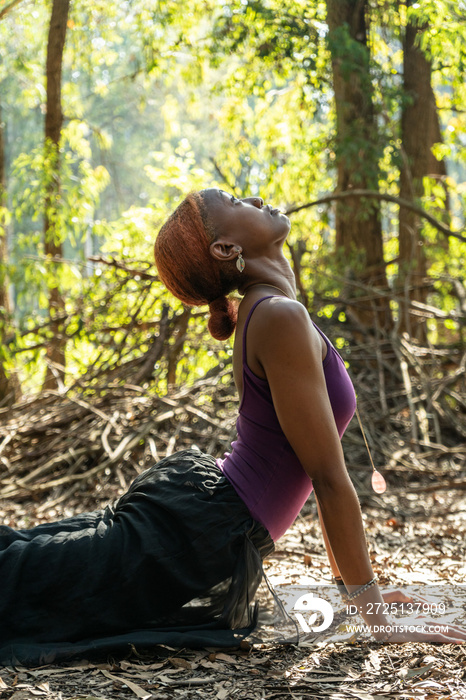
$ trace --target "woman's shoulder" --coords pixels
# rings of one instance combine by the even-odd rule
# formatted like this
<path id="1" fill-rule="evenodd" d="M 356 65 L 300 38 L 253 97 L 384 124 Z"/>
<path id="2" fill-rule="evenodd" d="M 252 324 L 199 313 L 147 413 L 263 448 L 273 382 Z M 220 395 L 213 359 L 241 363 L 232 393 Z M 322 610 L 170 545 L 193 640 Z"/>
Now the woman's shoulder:
<path id="1" fill-rule="evenodd" d="M 275 327 L 278 323 L 281 328 L 301 326 L 307 326 L 310 322 L 310 317 L 308 312 L 301 302 L 284 296 L 277 295 L 256 300 L 251 304 L 251 310 L 254 309 L 255 325 L 262 326 L 264 331 L 271 327 Z"/>
<path id="2" fill-rule="evenodd" d="M 281 346 L 299 346 L 318 335 L 314 328 L 307 310 L 300 302 L 286 297 L 277 295 L 263 300 L 258 304 L 256 299 L 250 306 L 249 313 L 253 312 L 249 318 L 248 331 L 248 340 L 257 348 L 261 354 L 268 349 L 272 351 Z"/>
<path id="3" fill-rule="evenodd" d="M 321 362 L 326 350 L 323 346 L 323 342 L 311 319 L 308 311 L 304 305 L 297 301 L 284 296 L 273 296 L 259 304 L 254 311 L 248 331 L 248 338 L 256 351 L 258 358 L 265 362 L 267 357 L 274 362 L 277 358 L 300 354 L 304 357 L 315 357 L 316 362 Z"/>

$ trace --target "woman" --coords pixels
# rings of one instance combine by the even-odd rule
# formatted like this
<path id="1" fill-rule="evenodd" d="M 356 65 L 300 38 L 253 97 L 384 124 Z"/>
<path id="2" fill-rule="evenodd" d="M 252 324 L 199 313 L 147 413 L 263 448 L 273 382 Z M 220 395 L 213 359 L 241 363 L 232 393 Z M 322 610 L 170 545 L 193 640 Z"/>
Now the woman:
<path id="1" fill-rule="evenodd" d="M 410 634 L 392 629 L 383 614 L 368 615 L 369 604 L 382 601 L 368 557 L 358 500 L 345 468 L 340 439 L 355 409 L 354 391 L 341 359 L 296 299 L 294 277 L 282 249 L 291 225 L 287 217 L 258 198 L 237 199 L 219 190 L 211 189 L 188 195 L 162 228 L 154 245 L 158 274 L 169 290 L 186 304 L 210 306 L 209 330 L 216 339 L 227 339 L 236 328 L 233 368 L 240 399 L 238 436 L 231 453 L 217 461 L 193 448 L 164 459 L 139 477 L 114 507 L 23 531 L 0 528 L 0 663 L 42 663 L 97 651 L 118 651 L 161 643 L 184 647 L 235 645 L 255 627 L 257 609 L 250 604 L 262 574 L 261 560 L 273 550 L 273 543 L 290 527 L 313 488 L 318 502 L 319 514 L 333 572 L 378 639 L 386 642 L 466 640 L 465 632 L 452 630 L 451 636 L 423 633 Z M 243 297 L 238 312 L 227 294 L 237 289 Z"/>
<path id="2" fill-rule="evenodd" d="M 258 197 L 239 199 L 220 190 L 209 189 L 188 197 L 162 229 L 155 245 L 156 260 L 160 276 L 169 290 L 187 304 L 209 304 L 210 313 L 209 328 L 214 338 L 225 339 L 236 329 L 233 360 L 234 376 L 240 399 L 237 442 L 233 444 L 233 452 L 218 464 L 257 521 L 266 526 L 273 540 L 278 539 L 292 523 L 312 490 L 315 494 L 324 541 L 336 583 L 358 609 L 377 640 L 394 642 L 421 641 L 460 642 L 466 639 L 464 630 L 450 628 L 449 635 L 424 632 L 408 632 L 392 625 L 384 614 L 372 614 L 376 603 L 383 603 L 369 559 L 358 498 L 346 469 L 340 439 L 355 410 L 355 394 L 343 362 L 328 340 L 311 320 L 304 307 L 297 301 L 294 275 L 282 248 L 290 229 L 290 219 Z M 237 315 L 226 294 L 236 288 L 243 297 Z M 390 595 L 388 602 L 407 602 L 407 597 L 399 592 Z M 183 273 L 188 270 L 195 270 L 193 277 Z"/>

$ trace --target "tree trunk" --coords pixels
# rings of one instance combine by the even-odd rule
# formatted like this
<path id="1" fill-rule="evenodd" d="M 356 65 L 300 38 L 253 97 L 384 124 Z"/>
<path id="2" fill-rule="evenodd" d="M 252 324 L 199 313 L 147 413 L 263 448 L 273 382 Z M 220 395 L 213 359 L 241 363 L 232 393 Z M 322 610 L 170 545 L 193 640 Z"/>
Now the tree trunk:
<path id="1" fill-rule="evenodd" d="M 370 56 L 367 41 L 367 27 L 366 20 L 367 0 L 327 0 L 327 19 L 329 30 L 329 44 L 331 53 L 337 124 L 336 151 L 338 178 L 336 191 L 347 191 L 353 189 L 365 189 L 378 190 L 379 168 L 379 151 L 377 131 L 373 105 L 373 91 L 369 67 Z M 389 302 L 376 293 L 388 289 L 383 250 L 383 244 L 379 202 L 356 198 L 336 203 L 336 239 L 337 251 L 341 251 L 351 266 L 350 277 L 376 289 L 372 300 L 358 302 L 356 314 L 359 322 L 366 326 L 373 326 L 375 321 L 380 327 L 389 328 L 391 324 Z M 357 287 L 348 286 L 348 294 L 358 296 Z"/>
<path id="2" fill-rule="evenodd" d="M 0 106 L 0 341 L 1 345 L 0 352 L 0 406 L 9 394 L 9 383 L 7 374 L 4 365 L 4 353 L 3 351 L 6 326 L 8 322 L 9 311 L 7 281 L 5 271 L 7 256 L 7 230 L 4 221 L 4 216 L 1 210 L 6 205 L 5 188 L 6 177 L 5 172 L 4 125 L 2 115 L 2 111 Z"/>
<path id="3" fill-rule="evenodd" d="M 53 0 L 47 47 L 46 74 L 47 106 L 45 120 L 45 149 L 50 158 L 49 186 L 45 203 L 44 224 L 44 251 L 51 261 L 62 257 L 62 242 L 60 233 L 56 226 L 59 194 L 60 190 L 60 165 L 59 148 L 63 117 L 61 101 L 61 85 L 63 54 L 65 43 L 70 0 Z M 56 266 L 52 261 L 51 280 L 49 291 L 49 309 L 52 320 L 51 329 L 53 336 L 47 348 L 47 369 L 43 389 L 55 389 L 65 378 L 65 350 L 66 340 L 60 319 L 64 314 L 65 304 L 60 289 Z"/>
<path id="4" fill-rule="evenodd" d="M 430 175 L 445 180 L 446 170 L 445 162 L 436 160 L 432 153 L 432 145 L 442 140 L 435 98 L 431 83 L 431 65 L 417 45 L 417 37 L 426 29 L 408 23 L 403 41 L 404 101 L 401 122 L 402 154 L 403 160 L 400 175 L 400 197 L 409 200 L 419 200 L 424 194 L 423 178 Z M 424 318 L 410 313 L 410 301 L 427 302 L 428 290 L 426 249 L 422 235 L 422 221 L 415 213 L 402 207 L 399 214 L 399 262 L 398 287 L 401 298 L 400 307 L 400 331 L 405 332 L 422 343 L 426 342 L 427 330 Z M 446 193 L 446 206 L 442 218 L 448 217 L 448 193 Z"/>
<path id="5" fill-rule="evenodd" d="M 16 375 L 8 372 L 5 367 L 5 350 L 6 345 L 5 338 L 9 334 L 11 319 L 11 308 L 8 285 L 8 276 L 6 270 L 8 259 L 8 231 L 4 213 L 2 209 L 7 206 L 6 195 L 5 139 L 5 126 L 3 119 L 2 110 L 0 105 L 0 406 L 10 405 L 18 399 L 20 394 L 20 388 L 18 379 Z"/>

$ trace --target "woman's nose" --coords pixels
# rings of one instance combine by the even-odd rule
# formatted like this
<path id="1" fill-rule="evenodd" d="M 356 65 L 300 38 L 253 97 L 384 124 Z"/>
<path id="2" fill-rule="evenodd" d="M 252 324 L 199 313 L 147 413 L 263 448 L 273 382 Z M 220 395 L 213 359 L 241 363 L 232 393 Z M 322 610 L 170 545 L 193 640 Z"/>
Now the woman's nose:
<path id="1" fill-rule="evenodd" d="M 251 198 L 246 198 L 242 201 L 245 201 L 252 204 L 258 208 L 260 209 L 263 207 L 264 203 L 263 199 L 259 197 L 249 197 Z"/>

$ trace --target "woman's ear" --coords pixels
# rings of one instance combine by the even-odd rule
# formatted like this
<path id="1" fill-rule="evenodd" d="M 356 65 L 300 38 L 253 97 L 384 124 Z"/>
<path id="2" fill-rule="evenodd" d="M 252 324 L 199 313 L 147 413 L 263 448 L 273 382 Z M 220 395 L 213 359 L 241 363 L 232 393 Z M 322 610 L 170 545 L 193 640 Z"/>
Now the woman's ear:
<path id="1" fill-rule="evenodd" d="M 217 260 L 223 262 L 234 260 L 238 259 L 238 254 L 242 252 L 242 250 L 240 246 L 220 240 L 212 242 L 209 249 L 212 256 Z"/>

